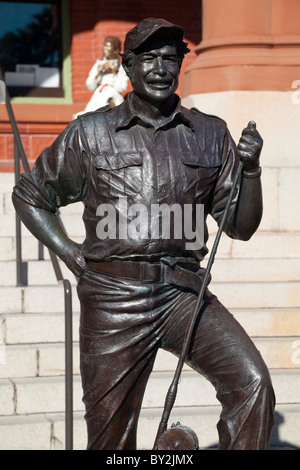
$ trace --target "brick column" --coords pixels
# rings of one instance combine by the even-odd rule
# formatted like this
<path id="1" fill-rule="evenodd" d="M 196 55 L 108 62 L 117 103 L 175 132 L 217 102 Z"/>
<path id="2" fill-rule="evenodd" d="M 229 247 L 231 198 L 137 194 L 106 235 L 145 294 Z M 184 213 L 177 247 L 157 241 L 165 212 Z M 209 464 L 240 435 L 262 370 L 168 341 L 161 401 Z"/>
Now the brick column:
<path id="1" fill-rule="evenodd" d="M 197 57 L 188 68 L 182 81 L 183 95 L 232 90 L 276 90 L 280 91 L 291 90 L 291 85 L 293 81 L 300 77 L 300 1 L 294 0 L 202 0 L 203 13 L 202 40 L 195 50 Z"/>

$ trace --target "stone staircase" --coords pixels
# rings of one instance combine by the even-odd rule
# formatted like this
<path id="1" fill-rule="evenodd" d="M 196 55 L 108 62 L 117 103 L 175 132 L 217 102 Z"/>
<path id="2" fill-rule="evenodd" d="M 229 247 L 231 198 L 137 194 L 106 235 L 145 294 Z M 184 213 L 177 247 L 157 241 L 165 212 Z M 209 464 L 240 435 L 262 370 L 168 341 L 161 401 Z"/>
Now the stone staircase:
<path id="1" fill-rule="evenodd" d="M 0 174 L 0 184 L 0 391 L 0 450 L 55 450 L 64 449 L 64 307 L 63 287 L 57 283 L 46 249 L 44 261 L 37 261 L 38 243 L 27 230 L 23 227 L 23 258 L 28 261 L 28 287 L 16 287 L 15 262 L 15 218 L 10 196 L 13 183 L 13 174 Z M 270 369 L 277 398 L 276 421 L 272 439 L 272 448 L 300 448 L 300 283 L 300 233 L 282 232 L 258 232 L 248 243 L 229 240 L 226 236 L 222 237 L 216 260 L 213 266 L 211 289 L 236 317 L 253 339 Z M 185 366 L 183 371 L 176 401 L 168 425 L 178 421 L 196 430 L 201 448 L 215 448 L 218 440 L 216 428 L 220 407 L 211 384 Z M 177 360 L 166 352 L 160 350 L 145 394 L 138 432 L 138 449 L 151 449 L 160 419 L 166 393 L 172 379 Z M 76 282 L 70 271 L 62 265 L 63 273 L 73 284 L 74 340 L 74 449 L 86 449 L 86 434 L 78 360 L 78 333 L 79 305 L 76 293 Z M 63 221 L 69 235 L 79 243 L 83 238 L 83 227 L 80 214 L 81 206 L 77 204 L 62 210 Z M 215 233 L 215 227 L 212 223 L 210 230 Z"/>

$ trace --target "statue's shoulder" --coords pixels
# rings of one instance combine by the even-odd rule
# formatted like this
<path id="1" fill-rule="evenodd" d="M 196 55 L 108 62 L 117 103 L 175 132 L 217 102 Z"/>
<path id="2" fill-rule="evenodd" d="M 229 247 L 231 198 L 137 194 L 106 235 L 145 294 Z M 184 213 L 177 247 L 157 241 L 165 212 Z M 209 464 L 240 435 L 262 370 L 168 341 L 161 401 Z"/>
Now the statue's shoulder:
<path id="1" fill-rule="evenodd" d="M 90 121 L 96 119 L 100 116 L 100 118 L 105 113 L 109 112 L 111 109 L 110 105 L 106 105 L 94 111 L 87 112 L 83 114 L 81 114 L 76 118 L 79 119 L 81 121 Z"/>
<path id="2" fill-rule="evenodd" d="M 108 116 L 112 108 L 108 105 L 105 106 L 100 108 L 94 111 L 89 112 L 79 115 L 77 118 L 84 130 L 87 136 L 88 135 L 89 136 L 94 133 L 94 129 L 97 127 L 101 127 L 103 123 L 107 120 L 107 116 Z"/>
<path id="3" fill-rule="evenodd" d="M 208 119 L 215 120 L 221 123 L 226 126 L 227 126 L 227 122 L 218 116 L 211 114 L 204 113 L 204 112 L 195 107 L 192 107 L 190 111 L 191 111 L 191 113 L 195 115 L 199 115 L 203 117 L 204 119 Z"/>

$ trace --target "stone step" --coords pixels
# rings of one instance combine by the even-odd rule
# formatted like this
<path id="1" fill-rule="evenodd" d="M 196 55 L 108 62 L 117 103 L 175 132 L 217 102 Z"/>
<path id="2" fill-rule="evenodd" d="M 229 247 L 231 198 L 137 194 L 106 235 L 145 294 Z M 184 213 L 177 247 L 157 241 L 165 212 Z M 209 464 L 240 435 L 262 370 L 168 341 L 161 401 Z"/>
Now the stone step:
<path id="1" fill-rule="evenodd" d="M 1 400 L 5 403 L 1 407 L 0 415 L 9 415 L 18 414 L 16 415 L 43 413 L 64 412 L 65 406 L 65 380 L 63 376 L 57 376 L 53 377 L 20 378 L 10 379 L 0 379 Z M 83 411 L 82 394 L 81 380 L 79 376 L 73 376 L 73 385 L 74 411 Z"/>
<path id="2" fill-rule="evenodd" d="M 57 313 L 61 312 L 64 307 L 64 290 L 62 282 L 58 282 L 56 285 L 42 286 L 10 287 L 0 287 L 0 314 L 5 313 L 14 313 L 18 312 L 27 313 L 37 313 L 48 312 Z M 72 294 L 73 312 L 76 313 L 80 310 L 78 297 L 76 293 L 76 289 L 72 289 Z"/>
<path id="3" fill-rule="evenodd" d="M 64 400 L 65 386 L 64 376 L 50 377 L 0 379 L 0 414 L 4 416 L 43 413 L 63 412 L 65 408 Z M 182 374 L 174 407 L 213 406 L 219 405 L 215 395 L 215 391 L 212 385 L 203 377 L 191 370 L 184 370 Z M 277 404 L 300 404 L 299 392 L 300 382 L 300 369 L 290 370 L 270 370 Z M 166 394 L 173 377 L 173 372 L 153 372 L 147 385 L 143 402 L 143 409 L 163 407 Z M 79 376 L 74 376 L 73 380 L 74 388 L 74 411 L 83 411 L 81 380 Z"/>
<path id="4" fill-rule="evenodd" d="M 37 344 L 5 345 L 5 360 L 0 365 L 0 379 L 29 378 L 65 375 L 65 347 L 64 343 L 49 343 L 47 344 Z M 74 375 L 79 374 L 79 342 L 73 342 L 73 371 Z"/>
<path id="5" fill-rule="evenodd" d="M 49 285 L 54 285 L 58 282 L 55 273 L 52 263 L 49 259 L 37 261 L 33 260 L 27 261 L 27 277 L 28 285 L 38 286 Z M 16 286 L 16 262 L 12 260 L 10 261 L 0 261 L 0 286 Z M 71 271 L 66 266 L 63 262 L 59 261 L 59 263 L 62 273 L 64 279 L 68 279 L 73 285 L 77 285 L 77 280 Z"/>
<path id="6" fill-rule="evenodd" d="M 15 345 L 43 343 L 51 343 L 64 342 L 65 338 L 65 318 L 64 313 L 58 313 L 24 313 L 0 315 L 0 319 L 2 327 L 2 338 L 4 338 L 6 345 L 14 344 Z M 79 313 L 73 313 L 73 340 L 78 341 Z"/>
<path id="7" fill-rule="evenodd" d="M 282 282 L 232 282 L 228 283 L 222 282 L 216 282 L 212 281 L 209 288 L 228 309 L 234 309 L 251 308 L 255 309 L 272 308 L 296 308 L 300 306 L 300 281 Z"/>
<path id="8" fill-rule="evenodd" d="M 43 413 L 64 412 L 65 408 L 65 380 L 63 376 L 45 377 L 26 378 L 0 379 L 0 416 L 6 416 Z M 73 385 L 74 411 L 83 411 L 81 380 L 79 376 L 73 376 Z"/>
<path id="9" fill-rule="evenodd" d="M 262 231 L 258 230 L 249 241 L 233 240 L 223 234 L 221 238 L 217 251 L 216 258 L 233 258 L 270 259 L 275 258 L 279 259 L 290 258 L 300 258 L 300 232 L 296 231 L 295 232 L 291 231 L 284 232 L 280 231 Z M 215 234 L 213 231 L 209 231 L 210 235 L 207 245 L 210 251 L 212 247 L 215 239 Z"/>
<path id="10" fill-rule="evenodd" d="M 29 415 L 0 417 L 0 450 L 65 450 L 65 415 L 61 413 L 49 413 Z M 218 440 L 216 425 L 221 411 L 221 406 L 206 406 L 204 407 L 191 407 L 187 409 L 178 407 L 172 411 L 168 425 L 178 422 L 191 428 L 197 433 L 200 449 L 216 449 Z M 286 449 L 291 450 L 300 448 L 300 429 L 299 425 L 300 415 L 300 406 L 295 404 L 277 405 L 275 413 L 275 423 L 272 434 L 270 449 Z M 137 449 L 152 450 L 162 412 L 161 408 L 142 409 L 139 421 L 137 436 Z M 85 450 L 87 441 L 86 426 L 82 412 L 75 412 L 73 416 L 73 426 L 74 450 Z"/>
<path id="11" fill-rule="evenodd" d="M 81 214 L 74 212 L 68 212 L 70 213 L 61 214 L 61 220 L 63 224 L 65 230 L 67 234 L 71 237 L 83 237 L 85 233 L 85 230 Z M 15 236 L 16 232 L 16 221 L 15 212 L 12 211 L 8 213 L 1 214 L 0 237 L 4 237 Z M 31 235 L 31 233 L 23 223 L 22 225 L 22 236 L 27 237 Z"/>
<path id="12" fill-rule="evenodd" d="M 254 343 L 261 354 L 269 369 L 281 369 L 298 370 L 300 367 L 300 336 L 292 336 L 290 337 L 271 337 L 253 338 Z M 168 352 L 160 349 L 158 352 L 154 368 L 157 371 L 174 371 L 177 365 L 178 360 L 175 356 Z M 191 370 L 186 365 L 184 370 Z"/>
<path id="13" fill-rule="evenodd" d="M 231 309 L 231 312 L 237 320 L 244 328 L 250 336 L 254 337 L 289 336 L 300 336 L 300 308 L 277 308 L 275 307 L 270 309 L 266 308 L 260 309 Z"/>
<path id="14" fill-rule="evenodd" d="M 38 240 L 30 234 L 26 236 L 23 233 L 22 238 L 22 257 L 23 261 L 34 260 L 39 260 L 38 244 Z M 0 254 L 0 261 L 16 261 L 16 241 L 15 236 L 8 236 L 6 237 L 0 237 L 0 247 L 1 245 Z M 48 249 L 44 247 L 44 260 L 50 260 Z M 84 237 L 73 237 L 73 240 L 78 243 L 82 243 Z"/>
<path id="15" fill-rule="evenodd" d="M 258 258 L 260 259 L 238 258 L 224 259 L 220 258 L 215 260 L 211 271 L 213 282 L 222 282 L 226 283 L 235 282 L 263 282 L 298 281 L 300 278 L 300 258 L 286 258 L 282 259 L 278 258 Z"/>
<path id="16" fill-rule="evenodd" d="M 0 201 L 0 208 L 1 214 L 15 214 L 15 210 L 12 201 L 12 189 L 13 185 L 11 186 L 11 190 L 10 188 L 4 189 L 1 184 Z M 0 182 L 2 178 L 2 173 L 0 176 Z"/>
<path id="17" fill-rule="evenodd" d="M 40 414 L 17 416 L 0 417 L 0 450 L 65 450 L 65 418 L 64 414 L 56 413 L 50 414 Z M 87 441 L 86 425 L 83 416 L 83 412 L 74 412 L 73 417 L 74 441 L 73 450 L 85 450 Z"/>
<path id="18" fill-rule="evenodd" d="M 1 193 L 12 191 L 11 190 L 14 184 L 15 178 L 14 174 L 15 173 L 11 172 L 3 173 L 1 173 Z"/>

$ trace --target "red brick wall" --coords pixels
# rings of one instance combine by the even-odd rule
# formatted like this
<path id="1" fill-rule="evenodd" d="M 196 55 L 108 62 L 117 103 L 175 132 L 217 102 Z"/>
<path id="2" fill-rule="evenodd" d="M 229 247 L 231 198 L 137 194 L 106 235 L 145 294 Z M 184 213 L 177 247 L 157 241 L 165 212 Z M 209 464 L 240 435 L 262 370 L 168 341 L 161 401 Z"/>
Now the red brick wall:
<path id="1" fill-rule="evenodd" d="M 59 125 L 45 124 L 44 123 L 38 124 L 30 124 L 19 123 L 18 126 L 22 142 L 26 155 L 29 160 L 31 165 L 35 159 L 41 152 L 45 148 L 51 145 L 57 135 L 65 128 L 64 124 Z M 8 123 L 1 123 L 0 134 L 0 171 L 13 171 L 13 167 L 12 163 L 14 159 L 14 140 L 10 124 Z"/>
<path id="2" fill-rule="evenodd" d="M 201 0 L 189 0 L 188 9 L 184 2 L 173 0 L 106 0 L 70 0 L 70 8 L 71 52 L 72 74 L 72 87 L 73 105 L 62 105 L 14 104 L 13 107 L 19 127 L 24 148 L 31 165 L 43 149 L 51 144 L 55 138 L 67 125 L 72 119 L 74 113 L 84 108 L 91 95 L 86 88 L 85 83 L 88 73 L 96 58 L 101 57 L 102 45 L 106 36 L 111 35 L 118 36 L 123 41 L 127 31 L 143 18 L 150 17 L 161 17 L 185 27 L 185 40 L 189 42 L 189 46 L 192 50 L 201 40 Z M 13 158 L 14 150 L 12 132 L 4 106 L 0 104 L 0 171 L 13 171 Z M 191 52 L 186 58 L 183 64 L 182 73 L 195 57 Z M 178 91 L 180 95 L 180 85 Z"/>

